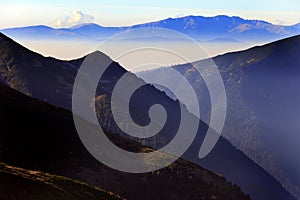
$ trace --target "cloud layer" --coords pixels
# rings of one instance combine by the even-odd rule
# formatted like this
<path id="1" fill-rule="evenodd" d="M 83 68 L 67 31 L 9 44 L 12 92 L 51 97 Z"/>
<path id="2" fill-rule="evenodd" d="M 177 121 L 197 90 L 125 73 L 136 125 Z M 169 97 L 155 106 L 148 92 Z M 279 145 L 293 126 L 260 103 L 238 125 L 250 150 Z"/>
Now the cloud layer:
<path id="1" fill-rule="evenodd" d="M 57 19 L 55 23 L 55 26 L 59 28 L 64 27 L 69 27 L 80 24 L 85 23 L 89 23 L 93 21 L 94 21 L 94 17 L 90 15 L 85 14 L 80 11 L 76 10 L 72 10 L 70 14 L 71 15 L 66 16 L 65 19 Z"/>

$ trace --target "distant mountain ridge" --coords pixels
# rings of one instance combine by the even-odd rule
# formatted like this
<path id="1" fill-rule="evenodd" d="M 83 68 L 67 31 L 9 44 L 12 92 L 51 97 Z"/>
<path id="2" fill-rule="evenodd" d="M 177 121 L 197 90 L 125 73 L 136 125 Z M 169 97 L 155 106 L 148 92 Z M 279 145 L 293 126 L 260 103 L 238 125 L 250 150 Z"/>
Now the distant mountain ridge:
<path id="1" fill-rule="evenodd" d="M 3 29 L 1 32 L 15 39 L 18 38 L 22 38 L 60 40 L 72 40 L 76 39 L 87 40 L 103 40 L 119 32 L 136 28 L 154 27 L 161 28 L 167 28 L 187 35 L 195 39 L 203 41 L 212 40 L 219 38 L 224 38 L 245 41 L 255 41 L 266 42 L 300 34 L 300 24 L 290 25 L 292 26 L 275 25 L 262 20 L 248 20 L 235 16 L 231 17 L 223 15 L 213 17 L 193 16 L 189 16 L 178 18 L 169 18 L 153 22 L 121 27 L 104 27 L 93 23 L 77 25 L 69 28 L 59 28 L 57 29 L 45 26 L 32 26 L 16 28 Z"/>

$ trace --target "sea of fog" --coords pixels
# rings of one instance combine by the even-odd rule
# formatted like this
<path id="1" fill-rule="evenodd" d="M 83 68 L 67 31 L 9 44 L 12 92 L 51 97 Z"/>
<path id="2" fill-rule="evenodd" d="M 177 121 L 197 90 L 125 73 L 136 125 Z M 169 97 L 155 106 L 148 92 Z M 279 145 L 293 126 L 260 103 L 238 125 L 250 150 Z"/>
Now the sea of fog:
<path id="1" fill-rule="evenodd" d="M 84 56 L 94 51 L 98 50 L 110 56 L 113 60 L 118 62 L 127 70 L 134 72 L 157 68 L 163 66 L 169 66 L 186 63 L 203 59 L 230 52 L 242 50 L 261 44 L 248 43 L 242 42 L 198 42 L 194 43 L 186 42 L 144 42 L 140 41 L 134 42 L 122 42 L 114 43 L 83 41 L 64 41 L 42 40 L 34 40 L 18 39 L 17 42 L 31 50 L 46 56 L 54 57 L 58 59 L 67 60 L 76 59 Z"/>

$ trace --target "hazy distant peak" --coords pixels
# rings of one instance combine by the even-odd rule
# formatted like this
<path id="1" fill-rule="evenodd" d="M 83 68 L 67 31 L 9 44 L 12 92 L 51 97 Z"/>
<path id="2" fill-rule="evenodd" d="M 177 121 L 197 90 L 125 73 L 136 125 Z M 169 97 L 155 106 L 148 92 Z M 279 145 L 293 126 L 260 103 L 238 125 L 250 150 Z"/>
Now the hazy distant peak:
<path id="1" fill-rule="evenodd" d="M 78 24 L 70 27 L 69 29 L 79 29 L 85 27 L 103 27 L 95 23 L 81 23 L 83 24 Z"/>

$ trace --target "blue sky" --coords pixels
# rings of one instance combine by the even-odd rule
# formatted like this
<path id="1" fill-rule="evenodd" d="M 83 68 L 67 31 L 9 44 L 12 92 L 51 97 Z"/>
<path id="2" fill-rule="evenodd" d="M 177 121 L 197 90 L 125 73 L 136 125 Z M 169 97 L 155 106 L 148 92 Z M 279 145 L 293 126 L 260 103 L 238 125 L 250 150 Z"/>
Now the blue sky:
<path id="1" fill-rule="evenodd" d="M 83 22 L 94 22 L 106 26 L 116 26 L 129 25 L 151 21 L 158 20 L 169 17 L 176 17 L 190 15 L 215 16 L 221 14 L 239 16 L 250 19 L 262 19 L 277 24 L 294 24 L 300 22 L 300 0 L 253 0 L 249 1 L 233 0 L 217 0 L 213 1 L 203 0 L 187 0 L 183 1 L 169 0 L 130 0 L 126 1 L 122 0 L 112 0 L 108 1 L 96 0 L 75 1 L 68 0 L 64 1 L 56 0 L 49 1 L 33 0 L 28 1 L 16 0 L 9 1 L 1 2 L 0 13 L 0 28 L 43 24 L 54 27 L 65 27 L 74 25 Z"/>

